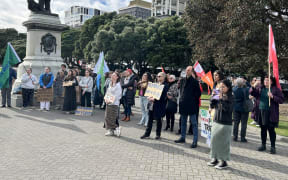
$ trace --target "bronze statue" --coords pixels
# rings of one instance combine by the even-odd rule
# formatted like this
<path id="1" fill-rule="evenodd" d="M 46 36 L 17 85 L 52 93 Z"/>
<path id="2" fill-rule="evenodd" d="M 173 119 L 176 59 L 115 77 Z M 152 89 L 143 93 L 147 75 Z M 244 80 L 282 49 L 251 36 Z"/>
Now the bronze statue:
<path id="1" fill-rule="evenodd" d="M 33 0 L 27 0 L 28 2 L 28 10 L 29 8 L 32 12 L 46 14 L 51 14 L 50 3 L 51 0 L 39 0 L 39 3 L 37 3 Z"/>

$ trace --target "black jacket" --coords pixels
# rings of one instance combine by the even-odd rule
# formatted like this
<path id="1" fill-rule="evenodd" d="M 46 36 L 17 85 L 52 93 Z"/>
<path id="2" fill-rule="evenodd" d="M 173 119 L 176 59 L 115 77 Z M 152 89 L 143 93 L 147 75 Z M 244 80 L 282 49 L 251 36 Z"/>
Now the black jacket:
<path id="1" fill-rule="evenodd" d="M 199 82 L 191 76 L 191 77 L 183 79 L 181 80 L 183 81 L 180 86 L 180 94 L 179 109 L 179 113 L 182 115 L 190 115 L 197 114 L 199 107 L 199 99 L 201 95 L 201 91 L 200 89 Z"/>
<path id="2" fill-rule="evenodd" d="M 130 78 L 128 83 L 127 84 L 123 84 L 122 87 L 123 91 L 125 87 L 126 88 L 127 88 L 126 94 L 125 92 L 123 99 L 124 98 L 126 98 L 128 104 L 130 105 L 134 105 L 135 103 L 135 91 L 136 93 L 135 89 L 136 91 L 135 80 L 136 82 L 135 77 L 135 75 L 131 75 L 133 76 Z"/>
<path id="3" fill-rule="evenodd" d="M 228 125 L 232 125 L 232 119 L 233 105 L 234 99 L 232 93 L 231 94 L 219 100 L 215 107 L 215 111 L 214 122 L 221 124 Z"/>

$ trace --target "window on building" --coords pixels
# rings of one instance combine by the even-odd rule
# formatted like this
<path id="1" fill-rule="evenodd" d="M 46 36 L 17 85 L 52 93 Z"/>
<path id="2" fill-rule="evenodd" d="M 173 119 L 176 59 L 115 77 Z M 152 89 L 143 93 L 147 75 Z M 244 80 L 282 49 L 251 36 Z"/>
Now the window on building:
<path id="1" fill-rule="evenodd" d="M 83 22 L 83 15 L 80 15 L 80 22 Z"/>

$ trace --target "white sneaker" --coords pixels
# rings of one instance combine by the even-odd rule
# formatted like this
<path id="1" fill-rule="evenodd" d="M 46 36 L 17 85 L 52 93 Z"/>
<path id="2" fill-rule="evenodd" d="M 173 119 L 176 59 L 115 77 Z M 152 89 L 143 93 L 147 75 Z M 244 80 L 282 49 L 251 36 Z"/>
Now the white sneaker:
<path id="1" fill-rule="evenodd" d="M 121 134 L 121 127 L 120 126 L 116 128 L 116 136 L 118 136 L 118 138 Z"/>
<path id="2" fill-rule="evenodd" d="M 114 135 L 114 131 L 110 130 L 108 130 L 105 134 L 105 136 L 110 136 Z"/>
<path id="3" fill-rule="evenodd" d="M 254 121 L 253 121 L 249 124 L 254 125 L 257 123 Z"/>

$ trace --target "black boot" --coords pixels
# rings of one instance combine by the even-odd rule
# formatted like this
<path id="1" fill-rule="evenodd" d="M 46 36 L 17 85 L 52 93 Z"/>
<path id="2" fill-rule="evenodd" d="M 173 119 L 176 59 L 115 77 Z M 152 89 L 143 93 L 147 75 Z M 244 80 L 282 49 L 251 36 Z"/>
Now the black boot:
<path id="1" fill-rule="evenodd" d="M 265 151 L 266 149 L 266 145 L 262 144 L 258 149 L 258 151 Z"/>

